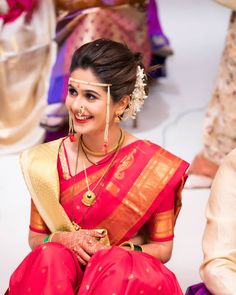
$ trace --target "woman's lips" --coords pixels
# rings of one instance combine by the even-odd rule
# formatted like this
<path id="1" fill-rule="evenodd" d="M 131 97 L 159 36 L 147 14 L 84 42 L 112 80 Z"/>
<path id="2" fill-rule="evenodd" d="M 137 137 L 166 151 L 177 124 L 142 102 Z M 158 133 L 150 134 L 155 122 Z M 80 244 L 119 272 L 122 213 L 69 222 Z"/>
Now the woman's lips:
<path id="1" fill-rule="evenodd" d="M 94 117 L 90 116 L 86 116 L 82 115 L 84 116 L 74 116 L 75 120 L 75 122 L 80 123 L 86 123 Z"/>

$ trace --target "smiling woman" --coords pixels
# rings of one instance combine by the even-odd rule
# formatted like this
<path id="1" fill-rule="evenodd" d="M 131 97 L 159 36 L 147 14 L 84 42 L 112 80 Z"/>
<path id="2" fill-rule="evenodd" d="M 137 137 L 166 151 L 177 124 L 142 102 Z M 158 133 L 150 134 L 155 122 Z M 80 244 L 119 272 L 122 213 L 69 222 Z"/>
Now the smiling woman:
<path id="1" fill-rule="evenodd" d="M 70 116 L 70 129 L 68 137 L 38 146 L 23 153 L 21 157 L 22 170 L 32 198 L 31 216 L 29 236 L 29 241 L 32 251 L 11 276 L 8 295 L 25 295 L 26 290 L 32 294 L 114 294 L 118 295 L 155 294 L 183 294 L 174 274 L 163 265 L 171 258 L 175 222 L 181 206 L 181 193 L 186 177 L 185 172 L 188 166 L 186 162 L 153 143 L 139 139 L 121 129 L 119 121 L 130 117 L 134 117 L 146 99 L 146 78 L 140 54 L 134 54 L 123 44 L 104 39 L 100 39 L 84 45 L 76 50 L 72 58 L 66 103 Z"/>

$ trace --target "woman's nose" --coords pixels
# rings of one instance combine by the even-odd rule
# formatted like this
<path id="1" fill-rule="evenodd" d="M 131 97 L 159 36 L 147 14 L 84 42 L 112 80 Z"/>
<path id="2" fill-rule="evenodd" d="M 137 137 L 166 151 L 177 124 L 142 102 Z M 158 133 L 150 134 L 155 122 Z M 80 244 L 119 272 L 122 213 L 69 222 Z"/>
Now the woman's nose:
<path id="1" fill-rule="evenodd" d="M 84 108 L 84 106 L 83 99 L 79 97 L 77 97 L 77 98 L 73 100 L 72 105 L 72 109 L 77 112 L 82 109 L 81 108 L 81 107 Z"/>

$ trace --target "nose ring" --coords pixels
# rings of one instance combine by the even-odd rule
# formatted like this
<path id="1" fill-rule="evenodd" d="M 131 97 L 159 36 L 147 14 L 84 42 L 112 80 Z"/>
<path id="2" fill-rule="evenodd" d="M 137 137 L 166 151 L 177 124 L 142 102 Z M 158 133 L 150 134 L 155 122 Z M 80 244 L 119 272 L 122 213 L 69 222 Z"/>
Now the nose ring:
<path id="1" fill-rule="evenodd" d="M 82 105 L 79 110 L 78 113 L 79 116 L 83 115 L 84 111 L 85 111 L 85 107 Z"/>

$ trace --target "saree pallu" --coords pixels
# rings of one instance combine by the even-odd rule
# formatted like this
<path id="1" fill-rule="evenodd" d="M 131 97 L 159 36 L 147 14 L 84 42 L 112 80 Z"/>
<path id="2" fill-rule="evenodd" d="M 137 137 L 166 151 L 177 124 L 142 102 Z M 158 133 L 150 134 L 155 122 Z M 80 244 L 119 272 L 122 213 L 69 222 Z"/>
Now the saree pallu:
<path id="1" fill-rule="evenodd" d="M 41 125 L 47 127 L 54 127 L 61 126 L 68 118 L 68 113 L 64 104 L 67 94 L 67 90 L 69 74 L 69 69 L 73 52 L 82 45 L 100 38 L 107 38 L 119 42 L 127 44 L 130 49 L 135 52 L 140 52 L 143 56 L 145 65 L 149 66 L 151 57 L 150 44 L 147 29 L 145 7 L 139 8 L 129 5 L 122 5 L 120 6 L 96 7 L 71 12 L 58 22 L 57 27 L 57 34 L 56 38 L 59 47 L 56 60 L 51 74 L 50 85 L 48 96 L 48 105 L 41 121 Z"/>
<path id="2" fill-rule="evenodd" d="M 118 247 L 113 247 L 107 250 L 100 250 L 92 257 L 86 267 L 85 271 L 79 266 L 77 258 L 72 252 L 61 245 L 56 243 L 47 243 L 49 244 L 39 246 L 27 256 L 11 277 L 10 287 L 6 295 L 23 295 L 27 294 L 42 295 L 75 295 L 90 295 L 94 294 L 101 295 L 135 295 L 144 294 L 181 295 L 183 294 L 173 273 L 167 269 L 164 265 L 155 258 L 147 254 L 141 252 L 127 251 Z"/>
<path id="3" fill-rule="evenodd" d="M 33 9 L 34 0 L 27 5 L 27 1 L 21 1 L 26 6 L 17 5 L 17 1 L 8 1 L 19 8 L 14 10 L 14 7 L 5 15 L 6 21 L 0 28 L 0 95 L 1 99 L 0 118 L 0 154 L 18 152 L 43 141 L 44 131 L 38 126 L 45 107 L 48 87 L 48 81 L 51 67 L 55 57 L 55 45 L 52 41 L 55 29 L 55 24 L 54 7 L 51 0 L 39 1 L 37 6 Z"/>

